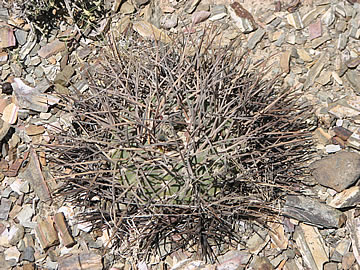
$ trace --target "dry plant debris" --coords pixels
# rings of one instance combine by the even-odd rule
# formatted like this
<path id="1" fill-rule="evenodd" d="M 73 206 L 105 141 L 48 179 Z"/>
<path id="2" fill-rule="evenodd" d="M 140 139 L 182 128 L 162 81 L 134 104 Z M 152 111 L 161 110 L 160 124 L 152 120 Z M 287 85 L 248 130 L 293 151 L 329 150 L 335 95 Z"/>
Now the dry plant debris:
<path id="1" fill-rule="evenodd" d="M 258 71 L 248 69 L 249 59 L 234 46 L 216 50 L 210 35 L 204 35 L 199 44 L 184 36 L 178 36 L 169 44 L 132 38 L 139 41 L 126 48 L 109 44 L 91 64 L 84 67 L 83 73 L 89 84 L 89 91 L 66 96 L 73 118 L 72 127 L 57 138 L 58 143 L 47 146 L 57 165 L 65 183 L 58 192 L 78 205 L 86 207 L 81 219 L 92 222 L 95 227 L 110 226 L 113 230 L 112 240 L 124 247 L 123 242 L 127 242 L 127 247 L 136 247 L 139 258 L 154 252 L 164 256 L 178 249 L 193 248 L 203 257 L 214 258 L 214 246 L 227 242 L 232 245 L 236 242 L 235 225 L 237 220 L 253 218 L 265 219 L 277 213 L 273 204 L 284 192 L 299 188 L 296 177 L 301 170 L 299 163 L 305 160 L 309 142 L 306 120 L 309 108 L 299 106 L 296 94 L 290 89 L 281 89 L 278 77 L 268 81 L 261 80 L 265 70 L 258 66 Z"/>

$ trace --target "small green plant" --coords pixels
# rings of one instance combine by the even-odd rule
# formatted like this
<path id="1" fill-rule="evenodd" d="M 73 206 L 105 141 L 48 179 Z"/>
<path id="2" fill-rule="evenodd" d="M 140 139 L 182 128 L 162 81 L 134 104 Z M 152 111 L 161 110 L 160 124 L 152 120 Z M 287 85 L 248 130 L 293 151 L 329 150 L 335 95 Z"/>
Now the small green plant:
<path id="1" fill-rule="evenodd" d="M 249 58 L 236 47 L 216 48 L 211 34 L 205 35 L 198 45 L 189 37 L 177 36 L 171 44 L 165 44 L 155 41 L 144 41 L 134 35 L 133 43 L 125 48 L 115 42 L 109 43 L 85 70 L 84 77 L 89 84 L 88 92 L 65 97 L 73 105 L 70 110 L 74 118 L 72 128 L 57 137 L 58 144 L 47 146 L 60 169 L 67 168 L 68 176 L 59 193 L 64 194 L 77 205 L 86 207 L 87 211 L 80 215 L 83 220 L 91 221 L 95 227 L 110 227 L 119 246 L 137 247 L 136 254 L 140 258 L 153 254 L 163 257 L 178 249 L 195 249 L 201 256 L 212 259 L 221 249 L 222 243 L 235 244 L 239 239 L 236 230 L 236 222 L 245 219 L 265 219 L 278 213 L 273 203 L 286 191 L 294 189 L 297 175 L 303 171 L 299 165 L 305 160 L 310 141 L 305 121 L 310 109 L 299 105 L 298 97 L 292 89 L 282 89 L 280 80 L 276 77 L 269 81 L 263 80 L 265 69 L 248 70 Z"/>
<path id="2" fill-rule="evenodd" d="M 28 0 L 26 1 L 17 1 L 19 7 L 23 10 L 23 14 L 28 20 L 34 24 L 37 30 L 43 34 L 48 34 L 51 30 L 59 28 L 60 23 L 66 22 L 70 25 L 76 25 L 77 30 L 84 29 L 90 25 L 96 25 L 97 22 L 104 18 L 107 12 L 104 5 L 103 0 L 94 1 L 78 0 L 73 1 L 65 0 Z"/>

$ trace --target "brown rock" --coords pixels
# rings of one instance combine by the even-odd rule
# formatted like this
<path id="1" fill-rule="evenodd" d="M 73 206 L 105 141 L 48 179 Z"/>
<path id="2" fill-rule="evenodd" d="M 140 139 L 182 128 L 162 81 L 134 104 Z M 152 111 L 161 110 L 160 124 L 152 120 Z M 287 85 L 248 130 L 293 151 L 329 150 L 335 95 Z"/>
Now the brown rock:
<path id="1" fill-rule="evenodd" d="M 235 25 L 244 33 L 249 33 L 257 29 L 257 25 L 252 15 L 244 8 L 243 8 L 241 4 L 235 1 L 228 7 L 228 10 L 231 17 L 235 22 Z"/>
<path id="2" fill-rule="evenodd" d="M 338 269 L 337 264 L 338 263 L 331 262 L 324 264 L 324 265 L 323 269 L 326 270 L 336 270 Z"/>
<path id="3" fill-rule="evenodd" d="M 332 188 L 339 192 L 343 191 L 345 189 L 350 186 L 359 178 L 360 174 L 360 155 L 356 153 L 342 151 L 335 154 L 322 159 L 311 164 L 309 168 L 313 169 L 312 175 L 314 176 L 316 181 L 320 184 L 324 186 Z"/>
<path id="4" fill-rule="evenodd" d="M 346 270 L 351 268 L 351 267 L 355 262 L 355 258 L 353 252 L 348 252 L 344 254 L 342 261 L 342 269 Z"/>
<path id="5" fill-rule="evenodd" d="M 25 128 L 26 133 L 30 136 L 38 135 L 43 133 L 45 132 L 45 128 L 43 126 L 31 125 L 30 125 Z"/>
<path id="6" fill-rule="evenodd" d="M 54 218 L 55 225 L 60 236 L 62 242 L 64 246 L 68 248 L 74 245 L 75 244 L 75 240 L 74 239 L 70 233 L 68 229 L 68 228 L 67 224 L 65 220 L 64 214 L 60 212 L 61 213 L 57 213 Z"/>
<path id="7" fill-rule="evenodd" d="M 36 194 L 39 198 L 42 201 L 46 201 L 52 198 L 50 194 L 49 189 L 42 173 L 42 172 L 39 160 L 35 150 L 31 148 L 30 153 L 30 160 L 24 172 L 24 176 L 30 181 L 32 187 L 33 187 Z"/>
<path id="8" fill-rule="evenodd" d="M 73 255 L 62 258 L 59 261 L 59 270 L 72 270 L 76 269 L 91 270 L 102 270 L 103 268 L 101 255 L 100 255 L 93 253 L 83 253 L 79 254 L 73 254 Z"/>
<path id="9" fill-rule="evenodd" d="M 58 40 L 54 40 L 43 47 L 38 51 L 38 55 L 43 58 L 47 58 L 62 51 L 66 49 L 66 45 L 65 43 Z"/>
<path id="10" fill-rule="evenodd" d="M 274 269 L 273 265 L 270 262 L 268 258 L 264 257 L 256 256 L 251 264 L 249 269 L 258 270 L 270 270 Z"/>
<path id="11" fill-rule="evenodd" d="M 59 244 L 59 240 L 52 221 L 50 217 L 49 219 L 49 216 L 47 220 L 40 221 L 35 229 L 35 232 L 41 246 L 44 250 L 52 246 Z"/>
<path id="12" fill-rule="evenodd" d="M 289 51 L 287 51 L 283 53 L 282 54 L 280 57 L 280 67 L 283 73 L 287 74 L 288 72 L 289 74 L 290 68 L 289 64 L 290 62 L 290 58 L 291 52 Z"/>

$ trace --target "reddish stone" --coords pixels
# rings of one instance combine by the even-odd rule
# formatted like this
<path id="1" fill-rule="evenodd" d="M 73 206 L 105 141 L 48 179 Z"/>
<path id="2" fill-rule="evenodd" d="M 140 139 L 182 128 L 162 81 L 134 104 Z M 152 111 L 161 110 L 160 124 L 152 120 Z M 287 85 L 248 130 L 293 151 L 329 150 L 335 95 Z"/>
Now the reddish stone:
<path id="1" fill-rule="evenodd" d="M 12 47 L 16 45 L 16 41 L 13 30 L 12 28 L 6 26 L 0 28 L 0 48 L 3 48 Z"/>
<path id="2" fill-rule="evenodd" d="M 318 21 L 309 25 L 309 36 L 310 40 L 312 40 L 322 36 L 322 29 L 321 20 L 316 20 Z"/>

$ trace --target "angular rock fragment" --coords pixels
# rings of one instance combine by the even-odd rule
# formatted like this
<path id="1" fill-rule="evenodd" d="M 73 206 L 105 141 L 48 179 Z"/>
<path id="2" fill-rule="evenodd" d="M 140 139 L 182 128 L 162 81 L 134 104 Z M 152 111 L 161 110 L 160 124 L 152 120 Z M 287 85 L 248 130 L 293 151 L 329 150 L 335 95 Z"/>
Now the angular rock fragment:
<path id="1" fill-rule="evenodd" d="M 75 244 L 75 240 L 74 239 L 70 233 L 63 213 L 61 212 L 54 215 L 54 222 L 58 232 L 59 232 L 60 237 L 61 241 L 65 247 L 69 248 Z"/>
<path id="2" fill-rule="evenodd" d="M 354 255 L 358 264 L 360 264 L 360 217 L 358 217 L 358 213 L 357 215 L 354 209 L 347 213 L 348 220 L 346 226 L 350 235 L 350 236 L 352 243 L 352 247 Z"/>
<path id="3" fill-rule="evenodd" d="M 311 68 L 308 73 L 307 76 L 306 80 L 304 84 L 304 89 L 307 89 L 314 84 L 315 80 L 322 70 L 325 65 L 326 61 L 327 63 L 328 55 L 325 53 L 323 53 L 317 61 Z"/>
<path id="4" fill-rule="evenodd" d="M 265 34 L 267 32 L 262 28 L 260 28 L 254 32 L 248 40 L 246 47 L 250 49 L 254 49 L 255 47 L 261 40 Z"/>
<path id="5" fill-rule="evenodd" d="M 355 186 L 348 189 L 346 189 L 340 193 L 336 194 L 334 198 L 328 205 L 333 207 L 336 208 L 341 208 L 352 207 L 357 205 L 360 204 L 360 188 L 359 186 Z"/>
<path id="6" fill-rule="evenodd" d="M 314 227 L 304 224 L 300 224 L 296 229 L 294 234 L 294 238 L 299 249 L 301 253 L 303 259 L 306 265 L 309 269 L 318 270 L 322 270 L 324 263 L 329 262 L 328 255 L 328 250 L 326 247 L 321 235 L 316 227 Z"/>
<path id="7" fill-rule="evenodd" d="M 360 72 L 359 72 L 355 70 L 348 70 L 346 73 L 346 77 L 353 89 L 359 94 L 360 94 Z"/>
<path id="8" fill-rule="evenodd" d="M 0 205 L 0 220 L 7 220 L 8 218 L 12 203 L 12 201 L 8 199 L 4 198 L 1 198 Z"/>
<path id="9" fill-rule="evenodd" d="M 60 41 L 56 39 L 56 40 L 53 41 L 49 43 L 43 47 L 38 51 L 38 55 L 43 58 L 48 58 L 53 55 L 57 54 L 57 53 L 65 50 L 66 48 L 66 43 Z"/>
<path id="10" fill-rule="evenodd" d="M 338 49 L 342 51 L 343 50 L 345 49 L 348 41 L 348 38 L 346 34 L 340 33 L 338 38 L 337 47 Z"/>
<path id="11" fill-rule="evenodd" d="M 45 220 L 40 221 L 35 229 L 36 236 L 42 248 L 45 250 L 50 247 L 59 244 L 59 240 L 53 223 L 50 218 L 48 218 Z"/>
<path id="12" fill-rule="evenodd" d="M 16 248 L 18 247 L 13 246 L 9 248 L 4 251 L 5 259 L 5 260 L 9 261 L 10 260 L 15 260 L 17 262 L 19 261 L 20 253 L 18 249 Z"/>
<path id="13" fill-rule="evenodd" d="M 170 42 L 170 39 L 166 33 L 148 22 L 144 21 L 137 21 L 139 22 L 134 22 L 133 27 L 135 31 L 139 33 L 142 37 L 149 39 L 153 39 L 162 41 L 162 42 L 166 43 Z"/>
<path id="14" fill-rule="evenodd" d="M 252 256 L 251 253 L 246 252 L 246 251 L 233 250 L 228 252 L 225 255 L 218 257 L 218 262 L 219 262 L 216 268 L 218 270 L 226 270 L 236 266 L 244 266 L 244 268 L 249 261 L 251 256 Z"/>
<path id="15" fill-rule="evenodd" d="M 12 47 L 16 45 L 16 41 L 13 29 L 7 26 L 0 26 L 0 48 L 5 48 Z"/>
<path id="16" fill-rule="evenodd" d="M 307 13 L 302 17 L 303 25 L 306 27 L 312 22 L 326 10 L 328 8 L 325 6 L 318 6 Z"/>
<path id="17" fill-rule="evenodd" d="M 318 227 L 333 228 L 340 228 L 344 224 L 346 220 L 346 216 L 340 211 L 336 209 L 325 204 L 321 203 L 317 200 L 309 197 L 301 196 L 289 195 L 286 197 L 286 201 L 282 211 L 283 215 L 287 216 L 306 223 L 314 225 Z"/>
<path id="18" fill-rule="evenodd" d="M 214 21 L 219 20 L 227 16 L 226 8 L 225 5 L 216 5 L 212 7 L 210 11 L 211 13 L 211 15 L 209 19 L 210 21 Z"/>
<path id="19" fill-rule="evenodd" d="M 59 270 L 71 270 L 75 269 L 92 270 L 102 270 L 103 268 L 102 260 L 102 256 L 98 254 L 92 253 L 82 253 L 78 254 L 73 254 L 73 255 L 62 258 L 60 258 L 59 263 Z"/>
<path id="20" fill-rule="evenodd" d="M 348 152 L 342 151 L 333 155 L 326 157 L 311 164 L 310 167 L 313 171 L 312 173 L 316 181 L 320 184 L 324 186 L 329 187 L 339 192 L 342 191 L 350 186 L 359 179 L 360 173 L 360 155 L 353 152 Z"/>
<path id="21" fill-rule="evenodd" d="M 345 62 L 346 66 L 350 68 L 355 68 L 360 65 L 360 55 L 359 57 L 353 58 Z"/>
<path id="22" fill-rule="evenodd" d="M 19 241 L 24 237 L 24 228 L 23 226 L 19 224 L 14 224 L 10 229 L 8 239 L 10 245 L 16 246 Z"/>
<path id="23" fill-rule="evenodd" d="M 322 36 L 322 29 L 321 22 L 319 19 L 318 21 L 309 25 L 309 36 L 310 40 L 312 40 Z"/>
<path id="24" fill-rule="evenodd" d="M 255 257 L 251 264 L 249 269 L 260 269 L 273 270 L 274 268 L 274 267 L 271 263 L 269 259 L 266 257 L 259 256 L 255 256 Z"/>
<path id="25" fill-rule="evenodd" d="M 161 17 L 160 22 L 160 27 L 164 29 L 170 29 L 176 27 L 178 24 L 178 18 L 176 14 L 165 14 L 165 15 Z"/>
<path id="26" fill-rule="evenodd" d="M 335 134 L 337 136 L 342 139 L 342 140 L 347 141 L 352 134 L 352 132 L 351 131 L 340 126 L 336 126 L 331 129 Z"/>
<path id="27" fill-rule="evenodd" d="M 325 13 L 321 18 L 322 22 L 327 26 L 329 27 L 335 20 L 335 14 L 333 6 L 332 6 L 330 7 L 329 7 L 327 11 Z"/>
<path id="28" fill-rule="evenodd" d="M 14 82 L 12 84 L 17 101 L 20 108 L 30 109 L 35 111 L 42 112 L 47 112 L 49 107 L 50 106 L 56 104 L 60 99 L 56 97 L 48 94 L 44 94 L 40 91 L 38 87 L 34 88 L 26 85 L 22 80 L 18 78 L 14 78 Z"/>
<path id="29" fill-rule="evenodd" d="M 10 128 L 10 124 L 9 123 L 4 121 L 1 118 L 0 120 L 0 141 L 6 136 Z"/>
<path id="30" fill-rule="evenodd" d="M 51 195 L 50 194 L 49 189 L 43 176 L 39 160 L 35 150 L 31 148 L 30 153 L 30 160 L 24 172 L 24 176 L 29 180 L 36 194 L 40 199 L 42 201 L 46 201 L 51 199 Z"/>
<path id="31" fill-rule="evenodd" d="M 304 27 L 302 20 L 300 16 L 299 12 L 295 12 L 287 15 L 287 19 L 288 23 L 296 29 L 299 30 L 299 29 L 303 29 Z"/>
<path id="32" fill-rule="evenodd" d="M 189 14 L 191 14 L 193 11 L 194 13 L 194 11 L 200 2 L 202 0 L 189 0 L 184 8 L 185 12 Z"/>
<path id="33" fill-rule="evenodd" d="M 298 47 L 297 52 L 298 54 L 301 59 L 306 62 L 311 62 L 312 60 L 311 56 L 309 54 L 305 49 L 299 48 Z"/>
<path id="34" fill-rule="evenodd" d="M 317 48 L 326 42 L 332 39 L 331 38 L 329 35 L 325 35 L 323 36 L 322 36 L 313 40 L 312 39 L 311 45 L 313 49 L 316 49 Z"/>
<path id="35" fill-rule="evenodd" d="M 289 74 L 290 68 L 289 63 L 290 65 L 290 60 L 291 52 L 289 51 L 285 51 L 287 52 L 282 53 L 280 57 L 280 67 L 283 73 L 287 74 L 288 72 Z"/>
<path id="36" fill-rule="evenodd" d="M 10 124 L 14 124 L 17 120 L 18 112 L 19 108 L 16 104 L 12 103 L 8 105 L 4 108 L 1 119 L 6 123 Z"/>
<path id="37" fill-rule="evenodd" d="M 324 85 L 328 84 L 331 80 L 331 71 L 325 71 L 321 72 L 317 79 L 315 81 L 320 84 L 323 85 Z"/>
<path id="38" fill-rule="evenodd" d="M 246 9 L 242 7 L 242 5 L 237 2 L 233 2 L 235 3 L 230 4 L 228 10 L 231 17 L 235 22 L 235 25 L 239 28 L 241 32 L 246 33 L 244 34 L 249 33 L 257 29 L 257 26 L 255 21 L 253 17 Z"/>
<path id="39" fill-rule="evenodd" d="M 352 134 L 347 141 L 348 146 L 349 146 L 358 150 L 360 150 L 360 127 L 358 130 L 352 133 Z"/>

